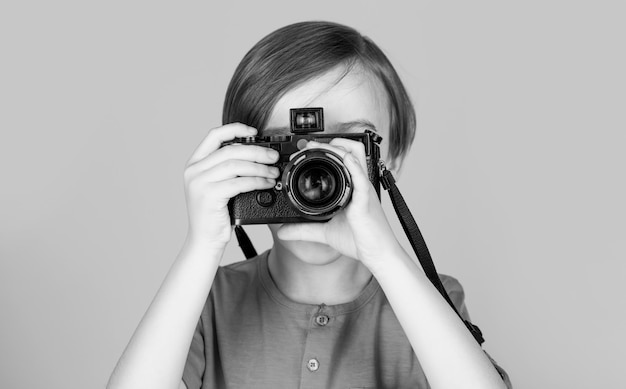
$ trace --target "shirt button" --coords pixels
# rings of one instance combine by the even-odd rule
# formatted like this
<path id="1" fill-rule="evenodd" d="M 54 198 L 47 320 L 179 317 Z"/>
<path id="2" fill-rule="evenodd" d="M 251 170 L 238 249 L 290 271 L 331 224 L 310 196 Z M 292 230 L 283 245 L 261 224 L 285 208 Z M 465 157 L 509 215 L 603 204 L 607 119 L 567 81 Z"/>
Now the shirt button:
<path id="1" fill-rule="evenodd" d="M 319 368 L 319 362 L 317 359 L 313 358 L 307 362 L 307 367 L 309 371 L 314 372 L 318 370 Z"/>
<path id="2" fill-rule="evenodd" d="M 315 320 L 316 324 L 320 326 L 324 326 L 328 324 L 329 321 L 329 317 L 326 315 L 317 315 L 315 318 Z"/>

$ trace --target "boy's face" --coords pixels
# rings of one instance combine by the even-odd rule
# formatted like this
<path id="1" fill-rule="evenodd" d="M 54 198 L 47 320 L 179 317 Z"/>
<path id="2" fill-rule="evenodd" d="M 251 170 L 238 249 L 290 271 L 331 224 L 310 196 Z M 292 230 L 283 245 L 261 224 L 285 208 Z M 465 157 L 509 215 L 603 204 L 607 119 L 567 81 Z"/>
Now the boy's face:
<path id="1" fill-rule="evenodd" d="M 380 146 L 381 158 L 389 166 L 393 166 L 393 161 L 388 161 L 390 116 L 388 109 L 388 98 L 386 92 L 378 80 L 373 76 L 356 68 L 351 71 L 342 79 L 344 68 L 337 68 L 286 93 L 277 103 L 271 114 L 267 127 L 262 130 L 263 135 L 290 135 L 290 116 L 289 112 L 290 108 L 322 107 L 324 111 L 325 133 L 362 132 L 366 129 L 374 130 L 384 138 Z M 270 225 L 275 243 L 283 246 L 305 262 L 320 265 L 332 262 L 338 258 L 339 254 L 333 249 L 328 246 L 311 242 L 295 241 L 282 242 L 277 239 L 276 232 L 278 225 Z"/>

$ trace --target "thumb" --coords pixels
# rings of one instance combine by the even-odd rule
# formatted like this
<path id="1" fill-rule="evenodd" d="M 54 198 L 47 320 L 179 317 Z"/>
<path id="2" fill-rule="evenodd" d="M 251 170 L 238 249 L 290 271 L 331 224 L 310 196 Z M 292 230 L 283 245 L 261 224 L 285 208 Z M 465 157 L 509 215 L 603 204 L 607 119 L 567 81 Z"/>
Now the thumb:
<path id="1" fill-rule="evenodd" d="M 284 224 L 278 229 L 277 234 L 279 239 L 287 241 L 298 240 L 322 243 L 326 243 L 325 234 L 325 223 L 294 223 L 292 224 Z"/>

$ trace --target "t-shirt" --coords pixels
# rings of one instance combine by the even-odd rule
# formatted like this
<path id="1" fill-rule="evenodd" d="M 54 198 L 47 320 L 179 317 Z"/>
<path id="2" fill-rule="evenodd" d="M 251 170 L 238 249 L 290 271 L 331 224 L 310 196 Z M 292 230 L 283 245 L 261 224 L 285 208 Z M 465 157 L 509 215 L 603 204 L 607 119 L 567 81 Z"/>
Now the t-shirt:
<path id="1" fill-rule="evenodd" d="M 296 303 L 281 293 L 270 276 L 267 264 L 268 251 L 252 259 L 222 267 L 218 270 L 205 306 L 194 334 L 184 371 L 183 379 L 188 389 L 207 388 L 429 388 L 427 380 L 406 336 L 374 276 L 354 301 L 337 305 L 316 305 Z M 452 277 L 442 275 L 442 281 L 451 298 L 463 316 L 467 317 L 461 285 Z"/>

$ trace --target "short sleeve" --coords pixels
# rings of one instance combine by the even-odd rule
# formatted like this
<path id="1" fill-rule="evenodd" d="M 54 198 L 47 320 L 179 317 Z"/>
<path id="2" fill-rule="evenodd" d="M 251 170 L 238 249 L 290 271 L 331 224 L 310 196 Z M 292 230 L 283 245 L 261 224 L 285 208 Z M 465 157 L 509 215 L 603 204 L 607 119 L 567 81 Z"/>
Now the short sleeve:
<path id="1" fill-rule="evenodd" d="M 508 375 L 506 371 L 501 367 L 498 364 L 486 351 L 485 353 L 489 358 L 493 365 L 496 369 L 506 385 L 508 389 L 512 389 L 512 384 Z"/>
<path id="2" fill-rule="evenodd" d="M 452 302 L 462 317 L 466 320 L 471 321 L 470 316 L 465 303 L 465 296 L 463 288 L 459 281 L 453 277 L 441 274 L 440 277 L 442 283 Z M 485 352 L 488 357 L 508 388 L 512 389 L 512 384 L 508 375 L 504 369 L 498 365 L 498 364 L 489 354 Z"/>
<path id="3" fill-rule="evenodd" d="M 471 321 L 469 313 L 465 304 L 465 296 L 463 288 L 459 281 L 455 278 L 447 275 L 439 274 L 440 278 L 445 289 L 452 302 L 461 316 L 466 320 Z"/>
<path id="4" fill-rule="evenodd" d="M 203 319 L 201 316 L 193 336 L 184 370 L 182 379 L 187 387 L 187 389 L 200 389 L 202 386 L 202 381 L 206 365 L 204 341 Z"/>

